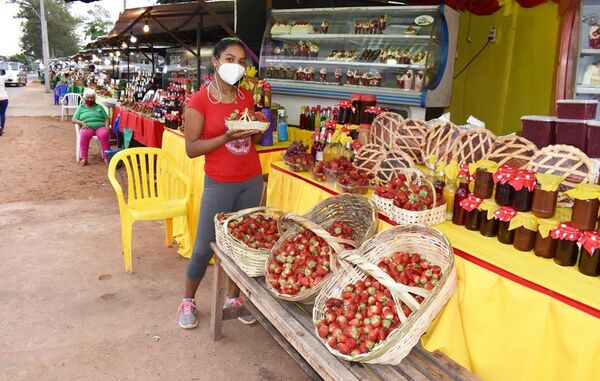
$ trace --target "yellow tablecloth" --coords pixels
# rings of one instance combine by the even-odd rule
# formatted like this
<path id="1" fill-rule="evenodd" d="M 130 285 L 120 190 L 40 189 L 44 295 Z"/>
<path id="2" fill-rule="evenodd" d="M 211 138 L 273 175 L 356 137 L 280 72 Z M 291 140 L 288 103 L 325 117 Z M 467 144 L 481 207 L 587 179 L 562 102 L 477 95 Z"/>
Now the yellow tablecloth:
<path id="1" fill-rule="evenodd" d="M 488 238 L 449 223 L 435 226 L 447 235 L 454 248 L 459 284 L 458 290 L 421 340 L 427 350 L 440 350 L 485 380 L 511 381 L 522 380 L 600 380 L 600 278 L 593 278 L 582 275 L 574 268 L 563 268 L 549 260 L 538 258 L 532 253 L 519 252 L 493 238 Z M 328 186 L 313 181 L 308 173 L 290 173 L 282 162 L 272 163 L 267 192 L 267 205 L 302 214 L 319 202 L 337 193 Z M 380 230 L 390 226 L 390 221 L 380 214 Z"/>
<path id="2" fill-rule="evenodd" d="M 165 129 L 162 142 L 162 148 L 168 152 L 173 156 L 183 172 L 190 177 L 192 184 L 192 204 L 191 209 L 193 226 L 191 226 L 191 237 L 194 239 L 196 232 L 203 186 L 204 174 L 204 157 L 190 159 L 185 152 L 185 143 L 183 134 L 175 130 Z M 271 162 L 280 160 L 281 156 L 290 142 L 286 141 L 267 147 L 256 145 L 262 168 L 263 174 L 268 174 Z M 194 242 L 187 242 L 186 234 L 183 234 L 186 227 L 184 218 L 175 218 L 174 223 L 173 232 L 179 246 L 178 253 L 183 256 L 189 258 L 191 255 L 191 249 Z"/>

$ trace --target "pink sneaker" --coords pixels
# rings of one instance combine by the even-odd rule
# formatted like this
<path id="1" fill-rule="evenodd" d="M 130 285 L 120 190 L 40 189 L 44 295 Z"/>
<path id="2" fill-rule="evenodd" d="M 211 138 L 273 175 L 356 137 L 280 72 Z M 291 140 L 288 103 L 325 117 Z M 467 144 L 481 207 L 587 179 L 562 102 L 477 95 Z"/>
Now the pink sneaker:
<path id="1" fill-rule="evenodd" d="M 184 298 L 177 311 L 178 315 L 179 324 L 181 328 L 186 329 L 192 329 L 198 327 L 198 321 L 196 315 L 197 312 L 196 307 L 195 300 L 191 298 Z"/>

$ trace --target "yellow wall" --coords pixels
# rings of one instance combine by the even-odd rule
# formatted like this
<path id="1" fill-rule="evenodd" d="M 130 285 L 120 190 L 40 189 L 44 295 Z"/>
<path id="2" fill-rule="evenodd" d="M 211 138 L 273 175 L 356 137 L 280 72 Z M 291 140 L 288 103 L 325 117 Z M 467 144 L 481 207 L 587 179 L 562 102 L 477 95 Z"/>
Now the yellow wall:
<path id="1" fill-rule="evenodd" d="M 454 82 L 450 110 L 452 119 L 455 123 L 463 124 L 470 114 L 485 122 L 488 128 L 499 136 L 520 130 L 520 117 L 524 115 L 548 115 L 552 113 L 556 54 L 558 46 L 559 30 L 558 5 L 552 1 L 533 8 L 523 8 L 511 1 L 497 12 L 488 16 L 478 16 L 465 12 L 461 13 L 457 60 L 454 73 L 458 73 L 479 50 L 484 45 L 491 27 L 497 27 L 497 41 L 490 44 L 485 50 Z M 469 35 L 472 40 L 470 44 L 466 39 Z"/>

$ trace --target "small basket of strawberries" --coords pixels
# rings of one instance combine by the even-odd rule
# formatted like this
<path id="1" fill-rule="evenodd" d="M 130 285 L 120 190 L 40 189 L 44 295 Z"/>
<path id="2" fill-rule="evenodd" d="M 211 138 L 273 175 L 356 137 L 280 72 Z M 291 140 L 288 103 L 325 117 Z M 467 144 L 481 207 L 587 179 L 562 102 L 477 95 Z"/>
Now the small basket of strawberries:
<path id="1" fill-rule="evenodd" d="M 241 131 L 254 131 L 252 130 L 263 132 L 269 128 L 270 122 L 262 112 L 255 112 L 246 108 L 243 112 L 236 110 L 229 115 L 225 123 L 228 130 Z"/>
<path id="2" fill-rule="evenodd" d="M 264 276 L 265 264 L 271 250 L 280 237 L 278 222 L 278 216 L 283 212 L 277 209 L 264 207 L 245 209 L 235 213 L 220 213 L 214 216 L 216 242 L 218 247 L 234 261 L 249 277 Z"/>
<path id="3" fill-rule="evenodd" d="M 395 222 L 401 225 L 414 224 L 418 224 L 428 226 L 443 223 L 445 220 L 445 212 L 446 208 L 444 199 L 438 196 L 432 184 L 418 171 L 405 170 L 399 173 L 390 181 L 384 185 L 375 186 L 372 199 L 380 210 L 386 214 Z"/>
<path id="4" fill-rule="evenodd" d="M 309 147 L 303 144 L 302 141 L 295 141 L 286 149 L 286 153 L 282 157 L 282 158 L 288 167 L 290 169 L 294 172 L 306 172 L 310 171 L 313 167 L 314 163 L 314 159 L 312 155 L 307 152 Z"/>
<path id="5" fill-rule="evenodd" d="M 337 185 L 339 190 L 344 193 L 359 194 L 367 194 L 370 188 L 370 184 L 373 177 L 372 175 L 366 173 L 360 172 L 355 168 L 354 168 L 348 172 L 341 175 L 338 179 Z"/>
<path id="6" fill-rule="evenodd" d="M 428 227 L 417 225 L 391 227 L 368 240 L 357 250 L 346 251 L 338 256 L 339 269 L 324 286 L 316 298 L 313 311 L 313 321 L 317 335 L 332 354 L 344 360 L 376 364 L 398 364 L 411 350 L 452 295 L 457 283 L 452 247 L 443 233 Z"/>

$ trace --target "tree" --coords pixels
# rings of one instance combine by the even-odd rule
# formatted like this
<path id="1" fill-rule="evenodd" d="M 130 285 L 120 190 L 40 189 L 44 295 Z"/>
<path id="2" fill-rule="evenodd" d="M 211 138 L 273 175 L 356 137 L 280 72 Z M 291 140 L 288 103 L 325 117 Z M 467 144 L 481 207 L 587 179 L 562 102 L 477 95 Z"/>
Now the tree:
<path id="1" fill-rule="evenodd" d="M 19 53 L 14 55 L 13 55 L 8 58 L 8 61 L 21 63 L 25 65 L 28 71 L 34 70 L 33 69 L 33 58 L 23 53 Z"/>
<path id="2" fill-rule="evenodd" d="M 63 57 L 71 55 L 75 53 L 79 50 L 79 41 L 75 32 L 80 20 L 70 14 L 69 7 L 63 0 L 45 0 L 46 18 L 48 31 L 49 49 L 51 57 Z M 25 52 L 31 52 L 32 56 L 37 57 L 42 57 L 42 51 L 40 20 L 36 12 L 39 12 L 39 0 L 21 0 L 20 8 L 17 17 L 24 20 L 21 26 L 22 30 L 22 35 L 20 41 L 21 49 Z"/>
<path id="3" fill-rule="evenodd" d="M 96 40 L 98 37 L 106 35 L 110 30 L 113 23 L 111 19 L 110 15 L 107 9 L 101 6 L 96 4 L 93 8 L 87 11 L 87 15 L 84 20 L 85 24 L 83 29 L 86 39 L 92 40 Z"/>

